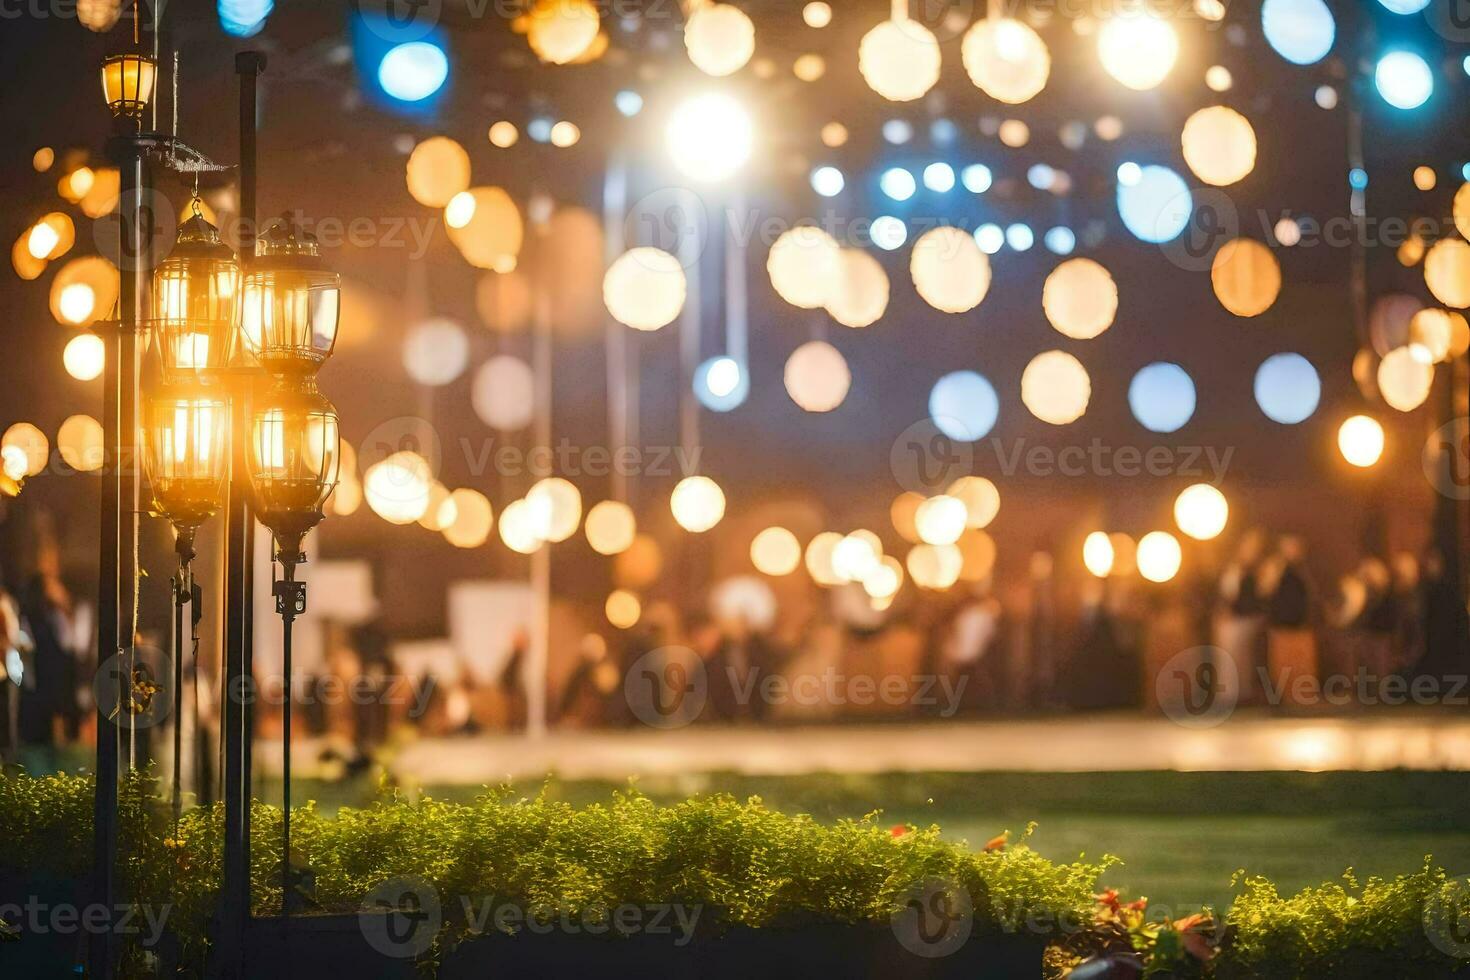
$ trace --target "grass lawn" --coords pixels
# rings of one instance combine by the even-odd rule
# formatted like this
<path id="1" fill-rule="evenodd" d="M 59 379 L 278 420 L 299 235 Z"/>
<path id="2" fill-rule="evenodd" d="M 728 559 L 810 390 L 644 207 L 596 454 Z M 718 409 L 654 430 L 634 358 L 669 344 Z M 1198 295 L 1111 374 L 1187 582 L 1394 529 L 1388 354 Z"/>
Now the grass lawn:
<path id="1" fill-rule="evenodd" d="M 880 810 L 882 823 L 938 823 L 948 835 L 978 847 L 1003 829 L 1019 835 L 1030 820 L 1039 823 L 1031 844 L 1043 854 L 1059 860 L 1113 853 L 1124 860 L 1104 881 L 1182 914 L 1209 903 L 1222 908 L 1232 900 L 1231 875 L 1238 869 L 1271 877 L 1285 893 L 1337 877 L 1350 866 L 1362 877 L 1414 871 L 1428 853 L 1453 876 L 1470 873 L 1470 774 L 1407 772 L 1367 773 L 1194 773 L 1140 772 L 1064 774 L 1002 773 L 939 773 L 860 776 L 752 777 L 714 773 L 638 783 L 644 793 L 665 804 L 695 793 L 726 791 L 740 796 L 759 795 L 772 807 L 829 820 Z M 374 786 L 365 780 L 347 783 L 297 783 L 294 799 L 315 798 L 326 809 L 370 801 Z M 545 785 L 553 796 L 581 804 L 604 799 L 622 783 L 552 781 Z M 469 798 L 477 791 L 462 787 L 427 788 L 427 794 L 446 799 Z M 279 785 L 263 787 L 266 800 L 279 800 Z"/>

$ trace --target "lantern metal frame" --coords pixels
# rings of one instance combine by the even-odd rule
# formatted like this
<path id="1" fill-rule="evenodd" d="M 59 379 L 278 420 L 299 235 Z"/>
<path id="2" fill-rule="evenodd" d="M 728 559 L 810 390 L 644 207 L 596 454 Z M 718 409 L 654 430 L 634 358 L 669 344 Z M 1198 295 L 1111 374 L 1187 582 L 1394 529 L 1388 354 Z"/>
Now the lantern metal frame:
<path id="1" fill-rule="evenodd" d="M 230 405 L 228 397 L 214 388 L 195 383 L 166 385 L 147 396 L 144 409 L 144 462 L 156 512 L 171 521 L 176 534 L 175 549 L 180 563 L 171 581 L 173 624 L 171 656 L 173 672 L 173 720 L 172 811 L 176 827 L 182 815 L 182 793 L 184 658 L 184 605 L 190 606 L 190 652 L 196 728 L 198 732 L 199 626 L 202 619 L 202 591 L 192 571 L 197 529 L 225 506 L 230 472 Z"/>
<path id="2" fill-rule="evenodd" d="M 282 378 L 249 408 L 250 428 L 246 459 L 256 517 L 275 535 L 279 547 L 277 557 L 288 570 L 305 560 L 301 547 L 302 537 L 324 519 L 324 504 L 337 485 L 340 460 L 340 425 L 337 410 L 310 379 Z"/>
<path id="3" fill-rule="evenodd" d="M 220 240 L 219 230 L 203 216 L 199 199 L 194 197 L 194 214 L 182 225 L 175 246 L 153 271 L 150 326 L 166 380 L 218 375 L 230 365 L 236 352 L 242 275 L 236 253 Z"/>
<path id="4" fill-rule="evenodd" d="M 111 55 L 104 60 L 101 67 L 101 80 L 105 101 L 115 118 L 140 119 L 152 103 L 157 91 L 158 71 L 157 59 L 138 48 Z"/>
<path id="5" fill-rule="evenodd" d="M 321 257 L 317 240 L 294 223 L 288 214 L 272 224 L 260 241 L 241 287 L 240 318 L 240 340 L 265 370 L 276 375 L 303 378 L 311 377 L 334 351 L 340 323 L 341 276 L 329 268 Z"/>
<path id="6" fill-rule="evenodd" d="M 230 471 L 230 405 L 228 397 L 218 389 L 195 383 L 164 385 L 147 397 L 144 410 L 144 460 L 156 512 L 170 521 L 179 533 L 178 553 L 186 565 L 194 557 L 193 541 L 198 528 L 224 507 Z"/>

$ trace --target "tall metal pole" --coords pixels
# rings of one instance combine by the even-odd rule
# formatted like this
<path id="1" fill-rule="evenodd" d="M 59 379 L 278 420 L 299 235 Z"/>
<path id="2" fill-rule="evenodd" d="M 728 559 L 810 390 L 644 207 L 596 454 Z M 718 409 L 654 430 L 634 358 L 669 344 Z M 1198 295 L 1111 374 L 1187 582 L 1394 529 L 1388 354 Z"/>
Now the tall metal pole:
<path id="1" fill-rule="evenodd" d="M 134 465 L 123 450 L 132 441 L 122 430 L 121 389 L 127 380 L 125 338 L 132 335 L 139 321 L 138 259 L 141 155 L 137 143 L 125 135 L 115 138 L 111 146 L 119 168 L 122 219 L 119 223 L 119 264 L 120 268 L 119 321 L 107 332 L 102 413 L 105 463 L 101 504 L 97 630 L 97 671 L 113 671 L 117 692 L 114 706 L 97 699 L 93 885 L 94 901 L 110 912 L 115 906 L 119 756 L 119 729 L 114 719 L 123 710 L 132 678 L 119 671 L 121 578 L 120 529 L 122 521 L 124 468 Z M 89 948 L 90 976 L 107 980 L 114 976 L 115 937 L 111 928 L 93 934 Z"/>
<path id="2" fill-rule="evenodd" d="M 254 520 L 248 502 L 249 489 L 245 462 L 247 430 L 246 380 L 232 392 L 232 474 L 229 490 L 225 550 L 225 628 L 222 725 L 224 771 L 222 779 L 225 819 L 221 913 L 220 976 L 244 977 L 244 930 L 250 910 L 249 860 L 251 781 L 250 767 L 251 733 L 249 701 L 251 677 L 251 622 L 253 618 Z M 240 86 L 239 115 L 240 176 L 239 244 L 242 275 L 247 273 L 254 257 L 256 232 L 256 128 L 258 76 L 266 65 L 263 54 L 243 51 L 235 57 Z"/>

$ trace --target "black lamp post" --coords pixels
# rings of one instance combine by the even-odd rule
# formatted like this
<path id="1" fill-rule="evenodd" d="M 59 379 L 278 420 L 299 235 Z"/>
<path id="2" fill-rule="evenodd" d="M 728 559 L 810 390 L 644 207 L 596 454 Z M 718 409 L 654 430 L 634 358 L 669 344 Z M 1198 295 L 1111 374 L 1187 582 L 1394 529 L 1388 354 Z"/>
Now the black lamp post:
<path id="1" fill-rule="evenodd" d="M 119 168 L 119 200 L 124 219 L 120 224 L 120 284 L 118 318 L 105 326 L 106 360 L 103 389 L 104 472 L 99 540 L 99 564 L 97 658 L 99 672 L 121 656 L 121 670 L 112 670 L 120 685 L 132 686 L 132 656 L 136 619 L 137 472 L 134 464 L 136 439 L 137 335 L 140 323 L 146 236 L 141 191 L 145 177 L 142 118 L 156 94 L 157 62 L 141 49 L 141 18 L 135 1 L 131 49 L 106 59 L 101 68 L 103 95 L 115 119 L 116 134 L 108 149 Z M 110 913 L 114 909 L 120 728 L 99 698 L 96 720 L 97 754 L 95 777 L 93 899 Z M 88 951 L 91 977 L 109 980 L 115 973 L 115 931 L 110 927 L 96 932 Z M 128 704 L 131 691 L 118 691 L 118 704 Z"/>
<path id="2" fill-rule="evenodd" d="M 98 325 L 108 343 L 102 414 L 105 462 L 100 541 L 98 612 L 98 666 L 121 656 L 120 677 L 130 677 L 138 584 L 137 547 L 138 331 L 151 327 L 166 383 L 146 405 L 146 457 L 156 509 L 176 525 L 180 570 L 174 586 L 176 655 L 182 645 L 182 603 L 192 602 L 197 636 L 199 591 L 189 570 L 198 526 L 218 509 L 226 510 L 222 719 L 224 827 L 223 879 L 210 975 L 245 977 L 244 931 L 250 908 L 251 713 L 247 689 L 252 671 L 254 496 L 278 541 L 277 557 L 287 571 L 275 590 L 284 620 L 289 679 L 290 623 L 304 608 L 304 585 L 295 579 L 303 535 L 322 518 L 322 504 L 335 485 L 338 453 L 337 414 L 310 379 L 335 344 L 340 280 L 322 262 L 315 242 L 286 225 L 267 238 L 256 258 L 256 86 L 266 58 L 257 52 L 238 53 L 241 251 L 237 260 L 196 206 L 171 253 L 157 264 L 149 253 L 143 194 L 150 156 L 183 173 L 223 169 L 173 136 L 143 130 L 159 83 L 158 58 L 144 52 L 136 1 L 132 48 L 105 60 L 101 73 L 104 95 L 117 123 L 109 149 L 120 170 L 121 294 L 115 323 Z M 94 826 L 94 902 L 114 909 L 120 736 L 112 718 L 99 707 Z M 89 977 L 112 978 L 116 969 L 115 930 L 97 930 L 89 947 Z M 275 386 L 251 406 L 255 379 L 266 371 L 277 376 Z M 174 806 L 180 802 L 179 746 L 176 729 Z M 242 340 L 254 362 L 243 368 L 235 354 Z M 289 859 L 283 868 L 289 894 Z"/>
<path id="3" fill-rule="evenodd" d="M 272 388 L 260 396 L 250 411 L 250 440 L 247 463 L 254 507 L 261 522 L 272 531 L 276 544 L 275 561 L 282 565 L 284 576 L 273 585 L 277 611 L 283 622 L 283 746 L 282 915 L 289 918 L 294 887 L 290 863 L 292 672 L 292 634 L 294 619 L 306 610 L 305 583 L 296 580 L 296 567 L 305 560 L 302 538 L 323 519 L 323 505 L 337 483 L 340 444 L 336 408 L 317 390 L 314 375 L 334 348 L 339 323 L 340 277 L 325 266 L 315 240 L 284 218 L 272 225 L 259 244 L 257 257 L 246 276 L 242 290 L 241 338 L 261 366 L 275 378 Z"/>

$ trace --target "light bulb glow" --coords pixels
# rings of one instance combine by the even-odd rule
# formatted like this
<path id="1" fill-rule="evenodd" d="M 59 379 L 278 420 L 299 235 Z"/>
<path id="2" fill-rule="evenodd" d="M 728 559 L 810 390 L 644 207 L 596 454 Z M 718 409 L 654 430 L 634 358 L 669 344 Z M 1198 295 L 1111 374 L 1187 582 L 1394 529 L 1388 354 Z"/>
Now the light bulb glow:
<path id="1" fill-rule="evenodd" d="M 1218 536 L 1224 529 L 1228 520 L 1229 508 L 1224 494 L 1213 485 L 1200 483 L 1190 486 L 1179 494 L 1174 505 L 1175 522 L 1183 533 L 1197 540 L 1210 540 Z"/>
<path id="2" fill-rule="evenodd" d="M 1338 447 L 1344 459 L 1354 467 L 1367 468 L 1377 463 L 1382 456 L 1385 445 L 1385 433 L 1380 423 L 1370 416 L 1357 415 L 1344 420 L 1337 433 Z"/>
<path id="3" fill-rule="evenodd" d="M 741 169 L 751 156 L 754 139 L 754 124 L 743 106 L 731 96 L 716 91 L 692 97 L 677 108 L 670 118 L 666 132 L 666 145 L 677 168 L 691 179 L 710 182 L 723 180 Z"/>
<path id="4" fill-rule="evenodd" d="M 1121 13 L 1108 21 L 1099 34 L 1098 44 L 1099 54 L 1105 70 L 1115 79 L 1130 89 L 1141 91 L 1155 88 L 1169 75 L 1179 54 L 1179 38 L 1171 25 L 1151 12 Z"/>
<path id="5" fill-rule="evenodd" d="M 1083 562 L 1088 572 L 1098 578 L 1105 578 L 1112 573 L 1115 561 L 1115 553 L 1112 541 L 1107 533 L 1102 531 L 1094 531 L 1086 536 L 1083 546 Z"/>

